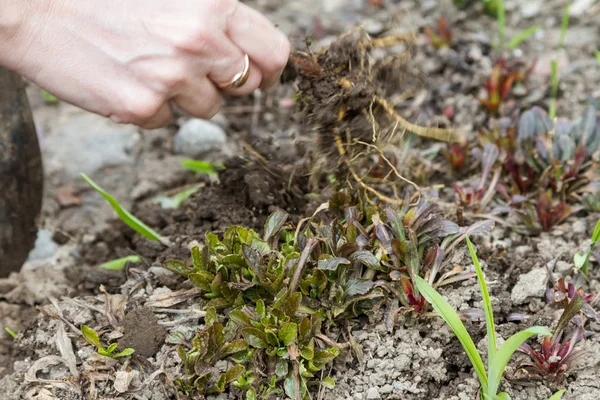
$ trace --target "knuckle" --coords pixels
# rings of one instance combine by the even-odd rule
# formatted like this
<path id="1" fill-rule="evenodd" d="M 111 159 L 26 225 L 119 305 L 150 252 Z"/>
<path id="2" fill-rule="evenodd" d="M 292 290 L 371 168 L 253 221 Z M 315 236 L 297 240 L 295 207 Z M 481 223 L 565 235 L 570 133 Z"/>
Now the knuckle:
<path id="1" fill-rule="evenodd" d="M 126 101 L 123 106 L 119 116 L 123 122 L 128 123 L 140 124 L 152 118 L 160 109 L 163 103 L 163 100 L 160 96 L 152 94 L 152 95 L 139 96 L 138 98 Z"/>
<path id="2" fill-rule="evenodd" d="M 209 30 L 199 27 L 201 28 L 191 28 L 186 30 L 182 33 L 179 36 L 175 41 L 175 47 L 179 50 L 189 53 L 210 53 L 215 47 L 215 42 L 213 36 Z"/>

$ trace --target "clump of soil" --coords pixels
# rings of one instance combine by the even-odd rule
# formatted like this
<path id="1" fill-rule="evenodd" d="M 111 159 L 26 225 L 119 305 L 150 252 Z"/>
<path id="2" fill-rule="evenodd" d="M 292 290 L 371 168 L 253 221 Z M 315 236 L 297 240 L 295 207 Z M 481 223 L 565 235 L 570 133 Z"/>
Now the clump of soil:
<path id="1" fill-rule="evenodd" d="M 339 38 L 328 47 L 315 54 L 311 52 L 295 52 L 290 59 L 287 79 L 296 78 L 300 92 L 299 101 L 302 111 L 309 117 L 319 134 L 324 151 L 331 146 L 336 135 L 347 141 L 344 135 L 348 133 L 352 138 L 370 142 L 375 142 L 375 135 L 387 140 L 400 128 L 411 131 L 422 136 L 451 141 L 460 140 L 459 133 L 451 130 L 420 127 L 409 122 L 396 113 L 393 106 L 413 96 L 424 86 L 425 78 L 423 73 L 408 66 L 413 54 L 413 36 L 393 36 L 374 39 L 358 28 Z M 405 50 L 401 54 L 390 54 L 386 49 L 401 44 Z"/>
<path id="2" fill-rule="evenodd" d="M 133 348 L 138 356 L 149 358 L 156 354 L 163 344 L 167 334 L 166 329 L 159 325 L 155 314 L 148 308 L 142 307 L 131 311 L 124 316 L 122 323 L 122 327 L 124 331 L 124 335 L 119 341 L 119 349 L 129 348 Z"/>

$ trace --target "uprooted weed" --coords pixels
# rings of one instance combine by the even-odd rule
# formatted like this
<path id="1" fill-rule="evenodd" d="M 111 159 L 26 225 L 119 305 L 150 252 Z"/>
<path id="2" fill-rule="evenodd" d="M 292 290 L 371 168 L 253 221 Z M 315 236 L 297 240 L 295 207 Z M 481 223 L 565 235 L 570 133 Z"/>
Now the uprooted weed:
<path id="1" fill-rule="evenodd" d="M 295 78 L 298 88 L 297 103 L 317 137 L 317 159 L 313 168 L 313 175 L 325 172 L 335 171 L 340 182 L 349 184 L 353 181 L 376 196 L 390 203 L 401 204 L 400 198 L 393 187 L 400 179 L 420 189 L 404 177 L 401 163 L 386 155 L 387 150 L 404 142 L 404 132 L 411 132 L 423 137 L 452 142 L 465 141 L 464 133 L 458 130 L 419 126 L 402 117 L 396 110 L 395 106 L 418 94 L 426 81 L 423 73 L 408 66 L 414 52 L 413 37 L 409 35 L 372 38 L 361 30 L 354 30 L 340 37 L 329 46 L 316 52 L 293 52 L 287 73 L 288 79 Z M 376 186 L 384 186 L 394 193 L 389 196 L 377 190 Z M 383 165 L 388 173 L 371 173 Z M 403 45 L 404 52 L 394 53 L 393 49 Z"/>

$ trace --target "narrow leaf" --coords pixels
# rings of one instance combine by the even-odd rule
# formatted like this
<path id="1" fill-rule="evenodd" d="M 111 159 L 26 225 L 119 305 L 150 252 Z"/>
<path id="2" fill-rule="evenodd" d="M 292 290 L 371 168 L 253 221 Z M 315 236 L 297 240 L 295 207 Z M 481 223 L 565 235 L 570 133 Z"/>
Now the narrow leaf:
<path id="1" fill-rule="evenodd" d="M 562 397 L 566 391 L 564 389 L 557 392 L 548 399 L 551 400 L 558 400 L 562 399 Z M 599 62 L 600 64 L 600 61 Z"/>
<path id="2" fill-rule="evenodd" d="M 541 29 L 541 26 L 537 25 L 534 25 L 522 31 L 518 34 L 509 42 L 508 47 L 510 50 L 514 50 L 517 47 L 525 40 L 530 36 L 532 35 Z"/>
<path id="3" fill-rule="evenodd" d="M 137 232 L 148 239 L 156 241 L 164 241 L 164 239 L 156 232 L 136 217 L 123 208 L 116 199 L 106 192 L 91 179 L 87 175 L 82 173 L 81 176 L 91 187 L 104 197 L 124 223 L 125 223 Z"/>
<path id="4" fill-rule="evenodd" d="M 131 263 L 135 264 L 141 262 L 141 257 L 136 255 L 132 255 L 128 256 L 109 261 L 100 265 L 99 264 L 99 268 L 110 270 L 122 270 L 127 263 Z"/>
<path id="5" fill-rule="evenodd" d="M 186 160 L 182 160 L 180 164 L 181 166 L 190 171 L 203 174 L 216 175 L 218 171 L 214 168 L 221 169 L 225 169 L 224 165 L 219 163 L 213 164 L 209 162 L 188 159 Z"/>
<path id="6" fill-rule="evenodd" d="M 466 240 L 472 260 L 474 264 L 482 296 L 483 305 L 485 314 L 488 342 L 488 359 L 493 360 L 495 356 L 497 344 L 496 339 L 495 327 L 491 302 L 484 274 L 474 248 L 469 238 L 466 236 Z"/>
<path id="7" fill-rule="evenodd" d="M 436 311 L 451 328 L 459 340 L 471 362 L 474 368 L 484 392 L 487 392 L 487 386 L 488 384 L 484 365 L 476 347 L 459 317 L 455 311 L 441 295 L 422 278 L 417 276 L 415 282 L 420 292 Z"/>
<path id="8" fill-rule="evenodd" d="M 532 336 L 539 334 L 547 336 L 551 336 L 551 332 L 546 327 L 534 326 L 511 336 L 500 348 L 496 353 L 495 357 L 489 365 L 489 385 L 487 391 L 489 393 L 496 393 L 496 392 L 505 369 L 510 359 L 519 346 Z"/>

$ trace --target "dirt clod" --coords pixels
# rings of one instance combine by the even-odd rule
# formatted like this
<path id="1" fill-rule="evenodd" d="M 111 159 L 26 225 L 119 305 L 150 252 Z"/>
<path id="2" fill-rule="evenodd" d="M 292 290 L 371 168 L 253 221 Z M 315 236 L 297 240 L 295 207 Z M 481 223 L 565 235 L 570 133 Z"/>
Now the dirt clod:
<path id="1" fill-rule="evenodd" d="M 164 342 L 167 333 L 165 329 L 160 325 L 154 313 L 149 309 L 144 307 L 133 310 L 125 315 L 122 324 L 124 331 L 124 336 L 118 341 L 119 349 L 130 348 L 135 349 L 136 354 L 142 357 L 153 357 L 161 347 Z"/>

